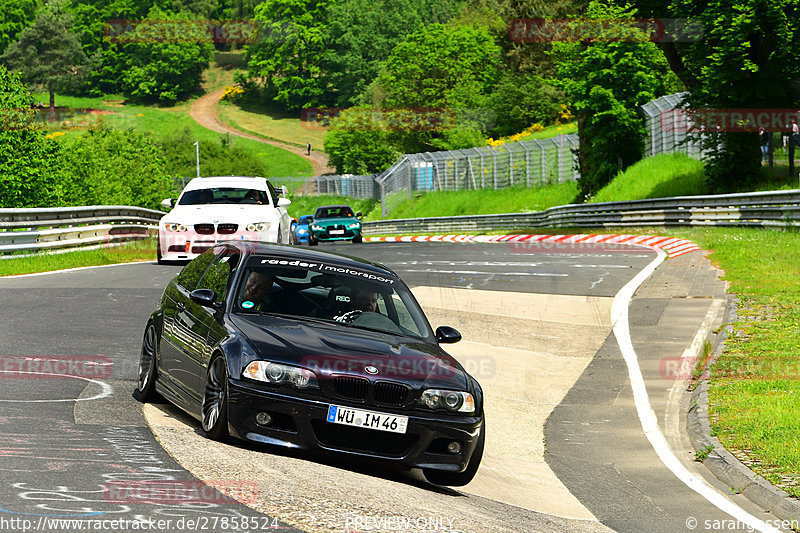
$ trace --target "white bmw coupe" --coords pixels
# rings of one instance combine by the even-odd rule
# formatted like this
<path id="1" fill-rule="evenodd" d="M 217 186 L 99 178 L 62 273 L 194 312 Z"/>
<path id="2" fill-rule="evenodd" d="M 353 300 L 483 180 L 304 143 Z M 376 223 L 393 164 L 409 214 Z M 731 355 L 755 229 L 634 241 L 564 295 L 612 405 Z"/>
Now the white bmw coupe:
<path id="1" fill-rule="evenodd" d="M 185 186 L 178 199 L 164 199 L 162 206 L 173 209 L 160 220 L 159 228 L 158 263 L 191 260 L 220 241 L 239 240 L 279 243 L 293 243 L 292 220 L 285 209 L 292 201 L 281 196 L 267 179 L 259 177 L 204 177 L 193 179 Z"/>

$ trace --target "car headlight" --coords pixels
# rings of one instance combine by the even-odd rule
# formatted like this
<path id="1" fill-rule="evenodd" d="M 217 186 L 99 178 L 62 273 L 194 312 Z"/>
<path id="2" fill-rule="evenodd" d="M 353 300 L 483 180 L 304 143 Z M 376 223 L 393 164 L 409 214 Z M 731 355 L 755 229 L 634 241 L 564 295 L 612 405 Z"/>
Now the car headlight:
<path id="1" fill-rule="evenodd" d="M 303 228 L 297 230 L 298 235 L 299 234 L 306 234 L 308 230 L 306 229 L 301 229 Z"/>
<path id="2" fill-rule="evenodd" d="M 312 225 L 311 227 L 313 230 L 322 231 L 324 228 L 322 226 L 316 225 Z"/>
<path id="3" fill-rule="evenodd" d="M 269 230 L 271 223 L 269 222 L 255 222 L 247 225 L 246 230 L 250 232 L 260 232 Z"/>
<path id="4" fill-rule="evenodd" d="M 315 374 L 311 371 L 306 369 L 265 361 L 251 361 L 243 371 L 243 377 L 272 384 L 290 384 L 300 389 L 318 387 Z"/>
<path id="5" fill-rule="evenodd" d="M 356 222 L 357 223 L 354 223 L 347 225 L 347 228 L 350 229 L 358 228 L 360 227 L 360 223 Z"/>
<path id="6" fill-rule="evenodd" d="M 419 401 L 423 406 L 433 409 L 444 408 L 453 412 L 471 414 L 475 412 L 475 402 L 473 396 L 469 393 L 461 391 L 454 391 L 434 389 L 428 389 L 423 392 Z"/>
<path id="7" fill-rule="evenodd" d="M 165 229 L 166 231 L 175 232 L 184 232 L 188 230 L 188 229 L 185 225 L 177 223 L 165 223 Z"/>

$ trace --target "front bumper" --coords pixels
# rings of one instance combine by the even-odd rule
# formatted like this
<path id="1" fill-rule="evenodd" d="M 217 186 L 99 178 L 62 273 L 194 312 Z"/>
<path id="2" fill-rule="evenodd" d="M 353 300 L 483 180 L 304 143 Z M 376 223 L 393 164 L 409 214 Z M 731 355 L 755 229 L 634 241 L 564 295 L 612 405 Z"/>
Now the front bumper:
<path id="1" fill-rule="evenodd" d="M 482 422 L 482 416 L 459 416 L 359 405 L 342 400 L 330 400 L 321 396 L 314 399 L 292 395 L 293 389 L 266 390 L 257 384 L 230 379 L 229 384 L 228 416 L 231 433 L 241 439 L 279 446 L 355 456 L 388 462 L 411 468 L 420 468 L 453 472 L 460 472 L 465 469 L 475 448 Z M 401 434 L 330 423 L 326 421 L 328 408 L 332 404 L 380 412 L 408 416 L 407 433 Z M 258 412 L 268 412 L 274 420 L 268 427 L 256 424 L 255 417 Z M 447 443 L 454 440 L 461 443 L 461 451 L 458 455 L 446 452 Z"/>
<path id="2" fill-rule="evenodd" d="M 312 230 L 310 233 L 313 239 L 319 241 L 328 241 L 351 240 L 359 236 L 361 233 L 361 229 L 345 229 L 343 234 L 337 234 L 331 235 L 327 229 L 325 230 Z"/>
<path id="3" fill-rule="evenodd" d="M 159 245 L 162 259 L 168 261 L 181 261 L 190 260 L 221 242 L 236 240 L 243 240 L 272 243 L 276 243 L 278 239 L 278 228 L 270 228 L 270 230 L 259 232 L 240 230 L 230 233 L 199 234 L 193 231 L 179 232 L 167 232 L 162 229 L 159 233 Z"/>

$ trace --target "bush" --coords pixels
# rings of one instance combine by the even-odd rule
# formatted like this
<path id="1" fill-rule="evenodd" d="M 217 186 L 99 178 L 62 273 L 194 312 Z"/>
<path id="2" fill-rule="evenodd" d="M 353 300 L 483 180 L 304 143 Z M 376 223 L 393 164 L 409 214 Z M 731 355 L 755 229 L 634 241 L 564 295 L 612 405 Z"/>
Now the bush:
<path id="1" fill-rule="evenodd" d="M 268 171 L 263 161 L 252 152 L 235 146 L 232 137 L 225 135 L 219 144 L 200 142 L 200 159 L 202 175 L 209 176 L 221 175 L 266 176 Z M 196 175 L 196 148 L 194 144 L 196 139 L 188 127 L 178 133 L 164 137 L 159 142 L 166 160 L 166 168 L 169 175 L 187 177 Z"/>
<path id="2" fill-rule="evenodd" d="M 29 108 L 32 97 L 17 75 L 9 73 L 5 67 L 0 66 L 0 206 L 10 208 L 54 206 L 58 204 L 57 188 L 60 148 L 56 142 L 46 138 L 45 133 L 32 122 L 32 113 Z"/>
<path id="3" fill-rule="evenodd" d="M 64 168 L 61 188 L 64 205 L 130 205 L 157 209 L 162 199 L 173 195 L 173 185 L 168 173 L 166 162 L 162 156 L 162 149 L 151 137 L 129 130 L 100 129 L 91 131 L 71 143 L 69 151 L 65 151 L 63 156 Z"/>

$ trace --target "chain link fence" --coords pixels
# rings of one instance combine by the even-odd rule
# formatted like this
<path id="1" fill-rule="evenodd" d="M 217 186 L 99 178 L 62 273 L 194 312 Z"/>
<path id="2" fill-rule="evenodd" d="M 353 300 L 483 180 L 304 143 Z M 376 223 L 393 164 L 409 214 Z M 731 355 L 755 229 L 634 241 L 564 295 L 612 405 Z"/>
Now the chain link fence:
<path id="1" fill-rule="evenodd" d="M 504 143 L 496 146 L 487 146 L 451 151 L 430 152 L 404 155 L 388 169 L 378 174 L 368 175 L 330 175 L 310 177 L 275 177 L 269 179 L 277 186 L 285 185 L 291 195 L 332 195 L 381 200 L 383 216 L 387 215 L 391 204 L 398 199 L 430 191 L 448 191 L 490 189 L 496 190 L 514 187 L 533 187 L 579 180 L 577 154 L 579 141 L 577 133 L 542 139 Z M 704 155 L 700 141 L 700 134 L 687 132 L 681 120 L 680 110 L 685 93 L 677 93 L 659 98 L 642 106 L 648 134 L 646 157 L 662 153 L 681 152 L 699 160 Z M 175 185 L 181 189 L 190 178 L 178 178 Z"/>
<path id="2" fill-rule="evenodd" d="M 680 111 L 684 107 L 683 100 L 689 93 L 683 92 L 664 96 L 649 102 L 641 107 L 646 119 L 646 129 L 648 134 L 645 157 L 665 153 L 682 152 L 695 159 L 703 159 L 707 152 L 702 149 L 701 140 L 701 134 L 687 131 L 687 126 L 686 116 Z"/>

